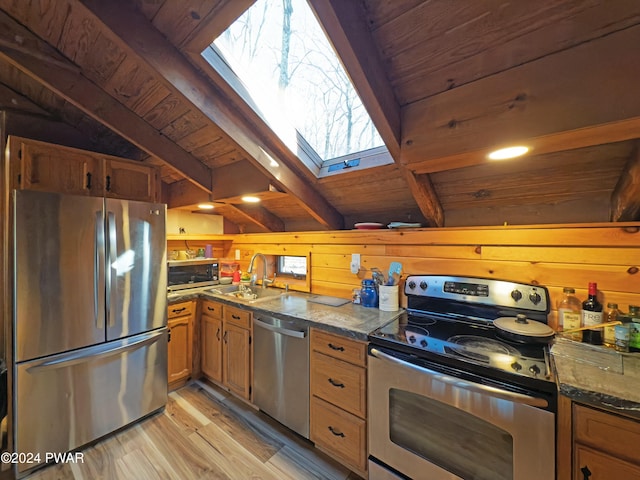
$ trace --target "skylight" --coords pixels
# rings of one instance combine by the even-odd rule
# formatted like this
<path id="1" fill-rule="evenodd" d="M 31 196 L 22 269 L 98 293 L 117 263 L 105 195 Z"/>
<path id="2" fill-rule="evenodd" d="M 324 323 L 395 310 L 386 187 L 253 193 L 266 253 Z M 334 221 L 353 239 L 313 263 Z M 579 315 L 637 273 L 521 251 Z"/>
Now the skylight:
<path id="1" fill-rule="evenodd" d="M 211 44 L 211 50 L 222 59 L 231 73 L 237 76 L 246 101 L 258 112 L 274 131 L 295 153 L 309 156 L 319 169 L 325 161 L 382 146 L 383 142 L 306 0 L 259 0 Z M 238 92 L 238 81 L 234 86 Z"/>

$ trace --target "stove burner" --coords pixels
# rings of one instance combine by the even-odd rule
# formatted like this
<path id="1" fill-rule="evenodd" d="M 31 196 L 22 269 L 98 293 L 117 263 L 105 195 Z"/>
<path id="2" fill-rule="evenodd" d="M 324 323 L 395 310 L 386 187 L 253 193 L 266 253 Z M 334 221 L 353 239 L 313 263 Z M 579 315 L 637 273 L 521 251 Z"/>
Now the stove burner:
<path id="1" fill-rule="evenodd" d="M 445 348 L 455 354 L 488 364 L 490 363 L 491 356 L 498 354 L 513 356 L 518 356 L 519 352 L 515 348 L 494 339 L 468 335 L 456 335 L 447 339 L 451 345 Z"/>

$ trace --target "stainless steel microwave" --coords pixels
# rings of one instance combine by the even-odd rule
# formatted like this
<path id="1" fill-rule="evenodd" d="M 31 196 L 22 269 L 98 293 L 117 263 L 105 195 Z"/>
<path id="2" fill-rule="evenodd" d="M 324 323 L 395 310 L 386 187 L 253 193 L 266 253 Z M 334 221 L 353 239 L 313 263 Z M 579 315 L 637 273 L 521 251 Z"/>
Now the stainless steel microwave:
<path id="1" fill-rule="evenodd" d="M 173 260 L 168 262 L 168 291 L 174 291 L 189 288 L 195 288 L 219 284 L 219 263 L 217 259 L 191 259 L 189 260 Z"/>

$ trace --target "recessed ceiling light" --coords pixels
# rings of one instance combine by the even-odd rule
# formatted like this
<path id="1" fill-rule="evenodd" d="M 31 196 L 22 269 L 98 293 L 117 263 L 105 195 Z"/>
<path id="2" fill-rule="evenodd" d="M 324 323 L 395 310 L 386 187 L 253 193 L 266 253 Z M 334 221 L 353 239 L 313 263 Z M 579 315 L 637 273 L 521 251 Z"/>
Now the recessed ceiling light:
<path id="1" fill-rule="evenodd" d="M 214 205 L 209 203 L 201 203 L 203 204 L 198 204 L 198 207 L 199 209 L 208 210 L 214 209 Z"/>
<path id="2" fill-rule="evenodd" d="M 248 196 L 246 196 L 241 197 L 241 198 L 243 202 L 252 203 L 257 203 L 261 201 L 259 197 L 246 195 Z"/>
<path id="3" fill-rule="evenodd" d="M 497 150 L 492 152 L 487 157 L 492 160 L 500 160 L 514 158 L 526 154 L 529 150 L 529 148 L 525 146 L 515 146 Z"/>

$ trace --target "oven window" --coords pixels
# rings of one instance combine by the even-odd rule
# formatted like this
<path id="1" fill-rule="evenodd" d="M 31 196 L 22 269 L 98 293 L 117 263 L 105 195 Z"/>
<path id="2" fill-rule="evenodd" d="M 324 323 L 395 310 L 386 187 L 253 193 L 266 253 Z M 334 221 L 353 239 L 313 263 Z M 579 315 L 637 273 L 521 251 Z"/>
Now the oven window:
<path id="1" fill-rule="evenodd" d="M 508 432 L 462 410 L 420 395 L 397 389 L 390 389 L 389 406 L 389 424 L 391 441 L 399 446 L 416 454 L 448 471 L 465 479 L 484 480 L 513 480 L 513 438 Z"/>

